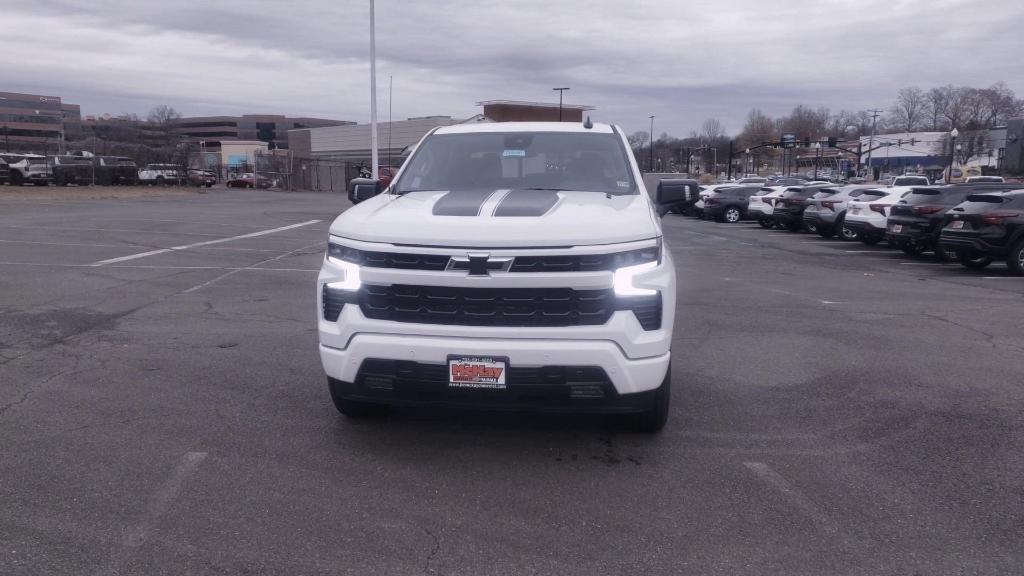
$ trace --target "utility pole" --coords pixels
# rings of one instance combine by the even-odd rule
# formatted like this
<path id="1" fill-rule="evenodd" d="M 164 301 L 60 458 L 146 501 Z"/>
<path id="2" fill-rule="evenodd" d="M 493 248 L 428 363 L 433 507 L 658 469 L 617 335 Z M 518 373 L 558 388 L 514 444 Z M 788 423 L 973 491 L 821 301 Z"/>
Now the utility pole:
<path id="1" fill-rule="evenodd" d="M 868 112 L 872 114 L 872 126 L 869 140 L 867 160 L 867 168 L 871 173 L 872 178 L 874 174 L 871 164 L 871 160 L 873 144 L 876 129 L 877 119 L 879 115 L 882 111 L 877 109 L 868 110 Z M 868 181 L 872 180 L 868 177 Z"/>
<path id="2" fill-rule="evenodd" d="M 727 178 L 730 179 L 732 178 L 733 163 L 734 153 L 734 141 L 730 139 L 729 146 L 729 154 L 728 169 L 728 173 Z"/>
<path id="3" fill-rule="evenodd" d="M 375 180 L 379 178 L 379 162 L 378 141 L 377 118 L 376 79 L 375 31 L 375 0 L 370 0 L 370 62 L 371 68 L 370 72 L 371 94 L 371 157 L 372 173 L 371 177 Z"/>
<path id="4" fill-rule="evenodd" d="M 651 114 L 650 118 L 650 143 L 649 166 L 649 172 L 653 172 L 654 158 L 654 120 L 655 116 Z"/>
<path id="5" fill-rule="evenodd" d="M 551 90 L 559 92 L 559 122 L 563 122 L 563 95 L 564 91 L 569 90 L 569 87 L 556 87 Z"/>
<path id="6" fill-rule="evenodd" d="M 388 114 L 388 167 L 392 166 L 391 150 L 392 144 L 392 107 L 393 85 L 393 76 L 389 74 L 389 91 Z"/>

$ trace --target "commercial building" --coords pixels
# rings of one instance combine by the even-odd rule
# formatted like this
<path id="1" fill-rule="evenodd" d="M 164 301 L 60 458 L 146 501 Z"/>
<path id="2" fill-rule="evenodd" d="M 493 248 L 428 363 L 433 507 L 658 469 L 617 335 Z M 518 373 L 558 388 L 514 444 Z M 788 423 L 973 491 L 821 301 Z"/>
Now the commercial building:
<path id="1" fill-rule="evenodd" d="M 912 132 L 861 137 L 862 163 L 872 169 L 876 177 L 888 174 L 901 174 L 907 172 L 926 173 L 933 177 L 940 177 L 950 165 L 951 157 L 949 148 L 951 141 L 949 132 Z M 959 132 L 956 144 L 957 150 L 955 166 L 969 174 L 995 174 L 1003 172 L 1007 146 L 1009 142 L 1007 127 L 998 127 L 991 129 Z M 875 148 L 868 157 L 868 149 Z"/>
<path id="2" fill-rule="evenodd" d="M 237 140 L 266 142 L 271 149 L 285 149 L 289 147 L 288 130 L 299 129 L 351 125 L 355 122 L 328 119 L 301 117 L 291 118 L 281 115 L 244 115 L 240 116 L 223 116 L 189 117 L 180 119 L 177 124 L 176 132 L 194 142 L 207 141 L 228 141 Z"/>
<path id="3" fill-rule="evenodd" d="M 67 134 L 78 134 L 81 130 L 81 118 L 79 105 L 64 104 L 60 97 L 43 95 L 4 92 L 0 92 L 0 147 L 6 151 L 16 152 L 55 153 L 61 149 Z"/>
<path id="4" fill-rule="evenodd" d="M 289 148 L 295 160 L 293 182 L 297 188 L 338 191 L 344 190 L 349 180 L 371 164 L 371 128 L 369 124 L 359 124 L 316 128 L 293 129 L 288 132 Z M 380 164 L 398 166 L 402 164 L 408 149 L 429 132 L 438 127 L 471 122 L 546 121 L 559 121 L 559 104 L 502 100 L 477 102 L 483 109 L 483 113 L 462 119 L 439 115 L 411 118 L 399 121 L 378 123 L 378 151 Z M 562 120 L 568 122 L 583 122 L 583 113 L 595 108 L 583 105 L 561 105 Z"/>

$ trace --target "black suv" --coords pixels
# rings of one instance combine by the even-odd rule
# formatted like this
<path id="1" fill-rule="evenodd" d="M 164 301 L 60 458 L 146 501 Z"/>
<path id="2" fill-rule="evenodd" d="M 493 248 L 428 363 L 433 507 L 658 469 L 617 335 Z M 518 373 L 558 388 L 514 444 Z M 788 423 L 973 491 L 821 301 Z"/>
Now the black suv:
<path id="1" fill-rule="evenodd" d="M 940 248 L 957 253 L 961 263 L 969 268 L 984 268 L 997 258 L 1005 258 L 1010 272 L 1015 275 L 1024 275 L 1024 190 L 1015 190 L 1007 193 L 990 192 L 968 195 L 965 202 L 947 211 L 939 242 Z"/>
<path id="2" fill-rule="evenodd" d="M 92 183 L 93 175 L 93 163 L 92 159 L 88 157 L 69 155 L 63 156 L 54 156 L 50 158 L 53 177 L 55 185 L 60 186 L 75 184 L 83 185 Z"/>
<path id="3" fill-rule="evenodd" d="M 778 227 L 794 232 L 800 231 L 804 227 L 803 214 L 807 206 L 806 201 L 814 195 L 827 184 L 818 185 L 789 187 L 780 197 L 775 200 L 772 217 Z"/>
<path id="4" fill-rule="evenodd" d="M 999 184 L 971 184 L 916 188 L 891 207 L 887 222 L 886 239 L 908 255 L 917 256 L 928 250 L 936 249 L 940 237 L 947 212 L 964 201 L 969 195 L 987 192 L 997 193 L 1012 190 L 1015 185 Z M 945 260 L 956 255 L 948 255 L 944 250 L 935 250 L 937 258 Z"/>
<path id="5" fill-rule="evenodd" d="M 744 185 L 739 186 L 720 188 L 714 191 L 710 196 L 705 199 L 703 213 L 704 218 L 711 218 L 719 222 L 735 223 L 747 217 L 750 196 L 762 193 L 760 185 L 750 186 Z"/>
<path id="6" fill-rule="evenodd" d="M 101 156 L 92 158 L 95 174 L 95 183 L 101 185 L 110 185 L 119 184 L 134 185 L 138 184 L 138 169 L 136 164 L 132 159 L 123 157 Z"/>

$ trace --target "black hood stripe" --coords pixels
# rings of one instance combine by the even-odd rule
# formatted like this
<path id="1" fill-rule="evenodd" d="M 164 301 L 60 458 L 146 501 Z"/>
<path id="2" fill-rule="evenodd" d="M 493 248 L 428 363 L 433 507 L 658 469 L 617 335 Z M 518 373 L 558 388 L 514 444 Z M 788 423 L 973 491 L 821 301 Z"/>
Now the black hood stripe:
<path id="1" fill-rule="evenodd" d="M 468 190 L 450 191 L 437 200 L 433 206 L 432 213 L 436 216 L 478 216 L 483 205 L 497 190 L 481 190 Z"/>
<path id="2" fill-rule="evenodd" d="M 497 217 L 538 217 L 544 215 L 555 206 L 559 199 L 557 192 L 549 190 L 513 190 L 506 195 L 496 208 L 493 215 Z"/>

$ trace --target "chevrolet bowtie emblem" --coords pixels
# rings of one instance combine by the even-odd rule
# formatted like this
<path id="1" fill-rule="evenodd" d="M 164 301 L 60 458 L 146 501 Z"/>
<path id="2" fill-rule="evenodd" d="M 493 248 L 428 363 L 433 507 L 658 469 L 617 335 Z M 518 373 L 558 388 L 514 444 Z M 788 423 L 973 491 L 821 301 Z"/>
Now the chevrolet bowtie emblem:
<path id="1" fill-rule="evenodd" d="M 502 257 L 492 258 L 489 254 L 483 253 L 470 253 L 465 256 L 455 256 L 451 257 L 446 269 L 450 271 L 457 270 L 467 270 L 469 276 L 489 276 L 492 271 L 507 272 L 510 268 L 514 259 L 511 257 Z"/>

